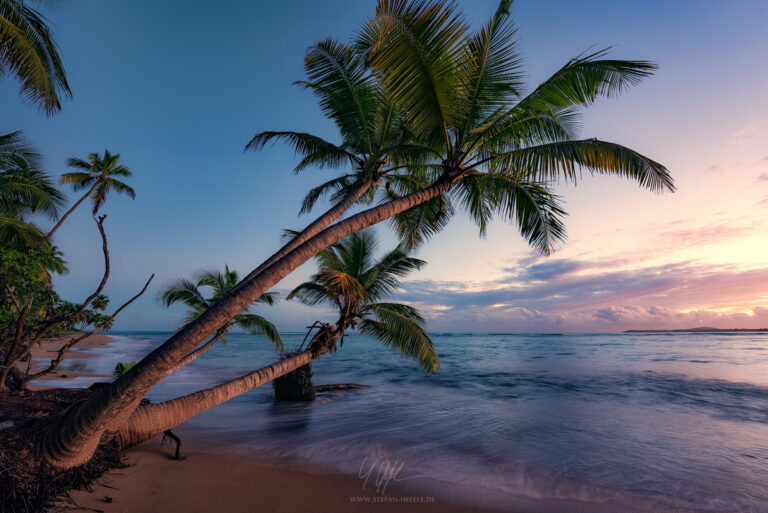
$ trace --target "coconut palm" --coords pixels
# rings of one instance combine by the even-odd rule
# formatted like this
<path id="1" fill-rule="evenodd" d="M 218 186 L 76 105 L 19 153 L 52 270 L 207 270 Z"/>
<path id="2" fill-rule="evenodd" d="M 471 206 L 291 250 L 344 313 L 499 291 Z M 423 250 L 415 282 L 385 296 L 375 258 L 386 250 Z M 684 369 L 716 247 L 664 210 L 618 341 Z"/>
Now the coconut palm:
<path id="1" fill-rule="evenodd" d="M 602 54 L 583 56 L 572 61 L 527 95 L 521 93 L 506 1 L 490 22 L 473 35 L 453 4 L 426 0 L 379 0 L 376 17 L 365 26 L 358 43 L 387 97 L 398 106 L 419 146 L 435 148 L 433 163 L 414 173 L 411 187 L 398 184 L 397 197 L 335 222 L 258 272 L 250 275 L 195 320 L 180 329 L 121 378 L 61 416 L 39 444 L 41 457 L 50 465 L 66 469 L 89 461 L 104 431 L 116 431 L 130 418 L 140 399 L 180 361 L 222 325 L 291 272 L 329 246 L 358 231 L 434 201 L 434 218 L 445 219 L 446 192 L 454 195 L 476 221 L 489 220 L 494 213 L 510 217 L 530 242 L 546 253 L 564 236 L 558 217 L 559 208 L 549 189 L 557 178 L 575 182 L 579 170 L 625 176 L 654 191 L 674 189 L 668 170 L 650 159 L 619 145 L 589 139 L 579 140 L 572 138 L 577 108 L 590 104 L 600 96 L 614 96 L 651 73 L 654 67 L 648 62 L 607 60 Z M 251 373 L 242 383 L 245 388 L 289 367 L 297 368 L 312 359 L 306 354 L 303 362 L 296 360 Z M 520 183 L 535 184 L 534 191 L 553 206 L 543 210 Z"/>
<path id="2" fill-rule="evenodd" d="M 237 273 L 226 266 L 224 272 L 209 270 L 202 271 L 193 280 L 179 279 L 170 282 L 161 290 L 161 300 L 167 306 L 180 302 L 189 307 L 185 316 L 185 325 L 194 321 L 213 304 L 227 294 L 239 282 Z M 276 327 L 264 318 L 249 311 L 252 306 L 261 305 L 274 305 L 276 297 L 276 293 L 265 293 L 258 298 L 227 322 L 218 328 L 210 340 L 183 359 L 169 374 L 182 368 L 201 356 L 219 340 L 226 343 L 226 335 L 233 328 L 239 328 L 249 333 L 264 336 L 275 344 L 277 350 L 282 350 L 282 339 Z M 202 291 L 207 287 L 213 292 L 207 297 Z"/>
<path id="3" fill-rule="evenodd" d="M 527 95 L 523 93 L 523 79 L 514 28 L 509 16 L 510 0 L 503 0 L 493 18 L 477 32 L 470 32 L 452 2 L 380 0 L 375 17 L 364 27 L 356 43 L 388 96 L 400 107 L 414 136 L 435 150 L 435 163 L 422 179 L 400 183 L 387 200 L 422 188 L 428 183 L 444 185 L 432 201 L 434 215 L 444 218 L 452 214 L 451 202 L 458 203 L 477 224 L 482 235 L 494 214 L 515 221 L 523 236 L 542 253 L 550 253 L 566 236 L 560 219 L 564 213 L 549 189 L 559 179 L 576 183 L 579 168 L 601 174 L 613 174 L 633 180 L 652 191 L 674 190 L 672 179 L 665 167 L 626 147 L 594 139 L 576 140 L 581 107 L 589 105 L 599 97 L 613 97 L 651 74 L 656 67 L 650 62 L 606 59 L 606 50 L 575 57 Z M 548 208 L 536 207 L 542 201 Z"/>
<path id="4" fill-rule="evenodd" d="M 61 109 L 60 99 L 72 96 L 58 52 L 57 46 L 49 29 L 40 13 L 21 0 L 0 0 L 0 77 L 9 74 L 20 80 L 22 97 L 51 115 Z"/>
<path id="5" fill-rule="evenodd" d="M 281 141 L 288 143 L 302 158 L 293 170 L 296 174 L 310 167 L 333 168 L 348 166 L 349 170 L 311 189 L 302 201 L 299 214 L 308 214 L 322 197 L 329 195 L 332 207 L 303 230 L 295 234 L 282 248 L 246 278 L 251 278 L 325 228 L 356 203 L 369 204 L 373 199 L 376 186 L 384 187 L 383 178 L 407 172 L 407 168 L 419 164 L 426 156 L 423 148 L 411 141 L 401 114 L 393 103 L 389 101 L 371 75 L 366 70 L 359 54 L 350 46 L 329 38 L 310 47 L 305 56 L 305 70 L 308 80 L 296 83 L 314 92 L 324 114 L 334 122 L 341 136 L 341 142 L 337 144 L 313 134 L 291 131 L 267 131 L 256 134 L 246 146 L 246 150 L 261 150 L 266 144 Z"/>
<path id="6" fill-rule="evenodd" d="M 424 328 L 424 320 L 416 309 L 408 305 L 381 301 L 385 296 L 389 295 L 399 286 L 401 278 L 423 266 L 425 262 L 410 256 L 400 246 L 375 261 L 374 256 L 377 246 L 375 234 L 372 230 L 366 229 L 351 235 L 319 253 L 315 258 L 319 268 L 316 274 L 289 293 L 287 299 L 296 299 L 307 305 L 327 304 L 336 310 L 339 316 L 336 325 L 343 329 L 354 328 L 389 347 L 417 360 L 426 372 L 435 372 L 439 364 L 434 347 Z"/>
<path id="7" fill-rule="evenodd" d="M 107 194 L 112 190 L 119 193 L 128 195 L 131 199 L 135 199 L 135 190 L 115 177 L 132 177 L 131 171 L 124 166 L 118 164 L 120 154 L 113 155 L 106 149 L 102 158 L 98 153 L 90 153 L 86 160 L 75 158 L 68 159 L 68 166 L 83 170 L 62 174 L 60 178 L 60 184 L 71 183 L 75 191 L 87 189 L 86 193 L 65 213 L 49 233 L 49 237 L 55 233 L 66 219 L 86 198 L 91 197 L 93 202 L 92 213 L 96 215 L 105 202 Z"/>
<path id="8" fill-rule="evenodd" d="M 386 346 L 416 360 L 426 372 L 436 372 L 439 362 L 433 343 L 424 329 L 424 320 L 416 309 L 407 305 L 380 301 L 398 288 L 401 278 L 424 265 L 424 261 L 411 257 L 399 247 L 375 260 L 377 243 L 373 230 L 364 230 L 349 236 L 316 255 L 318 271 L 310 280 L 299 285 L 288 296 L 309 305 L 325 303 L 333 307 L 339 315 L 334 326 L 324 325 L 314 337 L 306 350 L 293 353 L 271 365 L 207 389 L 165 402 L 140 406 L 120 429 L 116 438 L 123 447 L 132 446 L 167 430 L 204 411 L 297 369 L 328 351 L 334 350 L 337 339 L 343 341 L 344 331 L 355 328 L 381 342 Z M 185 290 L 191 288 L 187 287 L 176 287 Z"/>
<path id="9" fill-rule="evenodd" d="M 41 168 L 41 158 L 28 143 L 20 131 L 0 135 L 0 243 L 4 247 L 15 247 L 26 250 L 31 246 L 39 246 L 47 241 L 36 226 L 29 221 L 30 216 L 41 215 L 54 220 L 58 218 L 58 210 L 64 203 L 64 197 L 54 186 L 50 178 Z"/>

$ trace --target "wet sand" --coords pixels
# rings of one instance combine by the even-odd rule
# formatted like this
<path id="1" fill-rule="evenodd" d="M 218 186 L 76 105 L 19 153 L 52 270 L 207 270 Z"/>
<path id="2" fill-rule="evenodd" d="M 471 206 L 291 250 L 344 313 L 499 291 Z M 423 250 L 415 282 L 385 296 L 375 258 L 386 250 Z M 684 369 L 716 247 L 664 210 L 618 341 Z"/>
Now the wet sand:
<path id="1" fill-rule="evenodd" d="M 57 337 L 43 340 L 31 353 L 32 359 L 32 371 L 37 372 L 49 364 L 50 360 L 56 359 L 58 350 L 69 340 L 80 336 L 82 334 L 68 334 Z M 99 356 L 98 348 L 103 347 L 115 340 L 107 335 L 99 333 L 90 336 L 80 342 L 65 354 L 64 360 L 76 358 L 89 358 Z M 58 380 L 77 377 L 87 377 L 98 378 L 111 377 L 107 375 L 76 371 L 66 371 L 56 370 L 38 379 L 39 381 L 50 380 Z M 31 390 L 47 388 L 39 383 L 28 386 Z"/>
<path id="2" fill-rule="evenodd" d="M 182 439 L 182 461 L 172 459 L 173 447 L 162 444 L 159 436 L 125 452 L 128 467 L 110 472 L 101 478 L 91 491 L 72 491 L 71 496 L 76 505 L 67 511 L 117 513 L 165 513 L 174 512 L 197 513 L 224 512 L 315 513 L 424 512 L 429 513 L 504 512 L 515 513 L 603 513 L 630 511 L 604 505 L 552 500 L 538 500 L 521 498 L 510 505 L 508 496 L 502 506 L 493 495 L 457 486 L 450 497 L 445 497 L 426 481 L 423 488 L 415 483 L 408 489 L 390 482 L 380 494 L 376 489 L 376 479 L 373 475 L 366 484 L 360 476 L 331 473 L 309 473 L 274 467 L 248 454 L 235 455 L 230 451 L 219 452 L 215 445 L 198 438 L 201 433 L 182 428 L 174 430 Z"/>

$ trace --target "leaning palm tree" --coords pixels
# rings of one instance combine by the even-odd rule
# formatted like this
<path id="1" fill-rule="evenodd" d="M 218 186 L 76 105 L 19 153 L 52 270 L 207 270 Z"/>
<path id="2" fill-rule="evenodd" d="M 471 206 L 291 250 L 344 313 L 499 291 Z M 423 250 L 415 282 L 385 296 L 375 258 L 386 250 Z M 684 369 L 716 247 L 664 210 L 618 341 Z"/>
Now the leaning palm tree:
<path id="1" fill-rule="evenodd" d="M 596 139 L 576 139 L 581 107 L 590 105 L 599 97 L 613 97 L 651 74 L 656 67 L 650 62 L 606 59 L 606 50 L 575 57 L 527 95 L 523 91 L 523 76 L 515 36 L 516 30 L 509 17 L 510 0 L 503 0 L 493 18 L 478 31 L 471 33 L 451 2 L 380 0 L 376 15 L 361 31 L 356 44 L 387 94 L 405 113 L 410 130 L 424 145 L 435 149 L 433 166 L 388 190 L 388 201 L 434 184 L 425 207 L 431 205 L 431 216 L 443 220 L 452 214 L 452 199 L 476 222 L 482 235 L 494 215 L 516 220 L 522 235 L 542 253 L 550 253 L 565 237 L 565 230 L 556 219 L 564 215 L 550 189 L 560 178 L 576 183 L 581 168 L 597 174 L 613 174 L 633 180 L 652 191 L 674 190 L 672 178 L 664 166 L 628 148 Z M 543 201 L 550 209 L 539 209 L 536 205 Z"/>
<path id="2" fill-rule="evenodd" d="M 333 326 L 329 324 L 323 325 L 305 350 L 299 350 L 271 365 L 210 388 L 168 401 L 140 406 L 117 433 L 118 443 L 124 447 L 132 446 L 163 432 L 206 410 L 306 365 L 326 352 L 335 350 L 337 341 L 343 344 L 344 333 L 350 329 L 356 329 L 406 356 L 415 359 L 426 372 L 437 372 L 439 361 L 433 343 L 424 329 L 424 320 L 416 309 L 408 305 L 381 301 L 399 287 L 401 278 L 422 267 L 425 262 L 412 257 L 399 246 L 376 260 L 377 241 L 373 230 L 363 230 L 350 236 L 319 253 L 315 258 L 319 268 L 310 280 L 299 285 L 288 295 L 308 305 L 328 304 L 335 310 L 338 316 Z M 184 290 L 189 287 L 177 287 Z"/>
<path id="3" fill-rule="evenodd" d="M 24 138 L 20 131 L 0 135 L 0 244 L 4 247 L 15 247 L 19 249 L 28 249 L 32 246 L 45 245 L 45 238 L 36 226 L 29 221 L 31 216 L 41 215 L 54 220 L 58 218 L 58 212 L 64 201 L 64 196 L 54 186 L 50 178 L 41 168 L 41 158 Z"/>
<path id="4" fill-rule="evenodd" d="M 305 56 L 305 70 L 308 80 L 296 83 L 314 92 L 325 115 L 334 121 L 341 137 L 341 143 L 333 143 L 322 137 L 304 132 L 288 131 L 267 131 L 256 134 L 246 146 L 246 150 L 261 150 L 266 144 L 278 141 L 287 142 L 302 158 L 294 169 L 296 174 L 310 167 L 333 168 L 348 166 L 348 170 L 311 189 L 302 201 L 299 214 L 309 213 L 323 196 L 330 196 L 331 208 L 300 232 L 296 232 L 282 248 L 246 278 L 251 278 L 334 222 L 355 204 L 370 204 L 373 199 L 376 187 L 384 187 L 383 178 L 407 172 L 407 168 L 417 165 L 428 156 L 422 148 L 413 142 L 403 120 L 402 114 L 383 92 L 372 75 L 368 73 L 360 56 L 353 47 L 331 39 L 327 39 L 310 47 Z"/>
<path id="5" fill-rule="evenodd" d="M 565 236 L 557 214 L 562 211 L 550 193 L 553 180 L 576 180 L 579 170 L 624 176 L 653 191 L 673 190 L 673 182 L 667 169 L 650 159 L 620 145 L 589 139 L 573 139 L 576 110 L 603 96 L 614 96 L 651 73 L 655 66 L 647 62 L 608 60 L 601 54 L 578 57 L 527 95 L 521 90 L 508 17 L 508 1 L 503 1 L 492 21 L 473 34 L 452 3 L 423 0 L 379 0 L 376 16 L 364 28 L 359 45 L 388 99 L 398 105 L 414 138 L 435 149 L 432 163 L 414 174 L 413 186 L 402 186 L 396 197 L 331 224 L 305 242 L 245 279 L 194 321 L 180 329 L 121 378 L 60 416 L 39 442 L 40 458 L 57 468 L 69 468 L 89 461 L 104 432 L 117 430 L 131 416 L 141 398 L 181 360 L 221 326 L 290 273 L 329 246 L 355 232 L 434 201 L 436 219 L 445 219 L 445 193 L 455 194 L 475 220 L 488 220 L 494 212 L 510 219 L 534 246 L 547 253 Z M 268 377 L 282 368 L 279 364 L 253 374 L 254 382 Z M 532 196 L 539 192 L 552 208 L 542 210 Z M 518 184 L 536 183 L 532 193 Z M 323 336 L 341 336 L 331 328 Z"/>
<path id="6" fill-rule="evenodd" d="M 21 83 L 21 93 L 23 98 L 40 108 L 50 115 L 61 109 L 60 99 L 70 97 L 71 93 L 59 55 L 57 46 L 49 29 L 40 13 L 27 5 L 21 0 L 0 0 L 0 77 L 7 74 L 15 76 Z"/>
<path id="7" fill-rule="evenodd" d="M 161 290 L 161 300 L 167 306 L 181 302 L 188 308 L 185 318 L 185 325 L 194 321 L 213 304 L 227 294 L 239 282 L 237 272 L 225 266 L 224 272 L 209 270 L 201 271 L 194 280 L 178 279 L 170 282 Z M 282 338 L 274 325 L 263 317 L 250 312 L 250 307 L 258 305 L 274 305 L 276 293 L 265 293 L 223 325 L 219 327 L 209 341 L 182 359 L 168 374 L 175 372 L 201 356 L 206 352 L 219 340 L 226 343 L 226 336 L 232 328 L 238 328 L 252 334 L 265 336 L 269 340 L 275 344 L 277 350 L 282 350 Z M 206 297 L 202 289 L 210 288 L 213 293 Z"/>
<path id="8" fill-rule="evenodd" d="M 416 308 L 404 304 L 383 302 L 383 298 L 391 294 L 399 287 L 401 278 L 423 266 L 425 262 L 410 256 L 399 246 L 379 259 L 373 258 L 378 244 L 372 229 L 365 229 L 350 236 L 318 253 L 315 258 L 319 268 L 317 273 L 289 293 L 287 299 L 296 299 L 307 305 L 327 304 L 336 310 L 338 317 L 335 325 L 342 329 L 342 344 L 344 330 L 353 328 L 418 361 L 426 372 L 436 372 L 439 362 L 432 342 L 424 328 L 424 320 Z"/>
<path id="9" fill-rule="evenodd" d="M 107 194 L 112 190 L 116 192 L 128 195 L 131 199 L 135 199 L 135 190 L 115 177 L 129 177 L 133 175 L 127 167 L 118 164 L 120 154 L 113 155 L 105 149 L 104 156 L 100 157 L 98 153 L 90 153 L 86 160 L 75 158 L 68 159 L 68 166 L 82 170 L 61 175 L 60 180 L 62 184 L 68 183 L 72 184 L 75 191 L 87 189 L 86 193 L 66 212 L 48 234 L 49 237 L 53 235 L 72 212 L 90 196 L 93 202 L 92 213 L 96 215 L 105 202 Z"/>

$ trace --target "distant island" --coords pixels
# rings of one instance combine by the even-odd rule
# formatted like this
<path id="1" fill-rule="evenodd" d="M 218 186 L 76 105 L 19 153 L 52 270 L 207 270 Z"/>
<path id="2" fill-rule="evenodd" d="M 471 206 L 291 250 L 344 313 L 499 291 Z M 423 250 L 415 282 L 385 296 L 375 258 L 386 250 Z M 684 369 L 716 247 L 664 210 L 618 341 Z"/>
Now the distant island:
<path id="1" fill-rule="evenodd" d="M 750 329 L 722 329 L 711 327 L 695 327 L 697 328 L 677 329 L 662 329 L 626 330 L 622 333 L 722 333 L 745 332 L 768 332 L 768 328 Z"/>

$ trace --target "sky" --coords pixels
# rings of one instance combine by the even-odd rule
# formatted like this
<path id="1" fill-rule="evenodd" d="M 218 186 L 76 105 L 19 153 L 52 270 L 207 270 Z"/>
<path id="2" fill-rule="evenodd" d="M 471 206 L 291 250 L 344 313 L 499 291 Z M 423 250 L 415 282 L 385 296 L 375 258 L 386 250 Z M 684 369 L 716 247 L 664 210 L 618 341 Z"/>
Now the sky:
<path id="1" fill-rule="evenodd" d="M 658 73 L 616 100 L 603 100 L 586 111 L 582 134 L 626 145 L 668 166 L 676 181 L 677 193 L 657 195 L 617 178 L 585 175 L 577 185 L 558 185 L 568 211 L 568 242 L 548 258 L 530 250 L 512 225 L 494 221 L 485 238 L 461 215 L 417 253 L 429 265 L 406 280 L 394 298 L 421 308 L 431 331 L 494 332 L 583 332 L 702 326 L 768 328 L 768 30 L 768 2 L 693 0 L 639 2 L 519 0 L 512 6 L 530 89 L 580 52 L 612 46 L 612 57 L 655 61 Z M 157 298 L 160 287 L 173 278 L 190 276 L 203 268 L 223 268 L 225 263 L 244 275 L 276 250 L 283 228 L 300 228 L 312 219 L 297 216 L 300 200 L 309 188 L 333 176 L 333 170 L 310 170 L 294 176 L 295 155 L 278 144 L 258 153 L 242 151 L 249 138 L 263 130 L 302 130 L 338 140 L 333 125 L 322 115 L 312 95 L 291 83 L 303 79 L 303 56 L 308 46 L 329 36 L 348 41 L 376 4 L 367 0 L 279 2 L 110 2 L 83 0 L 44 10 L 56 37 L 74 96 L 51 118 L 20 101 L 15 80 L 0 79 L 0 131 L 22 130 L 45 157 L 46 171 L 55 176 L 67 171 L 65 159 L 110 149 L 132 170 L 137 199 L 111 195 L 105 208 L 113 271 L 106 291 L 115 306 L 135 294 L 153 272 L 156 276 L 146 295 L 117 317 L 116 330 L 171 330 L 178 327 L 184 309 L 162 307 Z M 103 267 L 98 234 L 88 208 L 80 208 L 55 236 L 70 263 L 70 272 L 54 281 L 59 294 L 73 300 L 86 297 L 99 281 Z M 285 302 L 261 312 L 283 330 L 300 330 L 317 319 L 332 320 L 330 312 Z M 458 3 L 476 28 L 494 12 L 497 1 L 465 0 Z M 277 285 L 283 293 L 306 279 L 315 269 L 309 262 Z M 394 246 L 395 238 L 382 226 L 382 247 Z"/>

